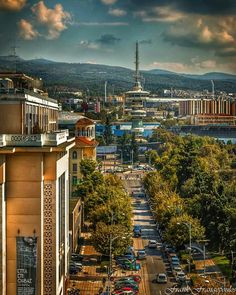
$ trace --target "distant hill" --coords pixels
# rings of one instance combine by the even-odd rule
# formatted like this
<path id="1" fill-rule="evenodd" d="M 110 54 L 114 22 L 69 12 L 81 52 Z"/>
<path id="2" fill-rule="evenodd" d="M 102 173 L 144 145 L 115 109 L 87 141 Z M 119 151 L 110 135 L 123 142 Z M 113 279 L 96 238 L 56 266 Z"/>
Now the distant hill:
<path id="1" fill-rule="evenodd" d="M 0 57 L 0 71 L 10 71 L 16 69 L 21 72 L 42 78 L 45 86 L 50 91 L 57 89 L 65 89 L 72 90 L 78 88 L 91 94 L 99 95 L 103 95 L 104 91 L 104 82 L 108 81 L 108 93 L 114 93 L 119 94 L 131 89 L 133 82 L 133 77 L 134 71 L 130 69 L 122 67 L 93 64 L 79 63 L 71 63 L 57 62 L 44 59 L 25 60 L 18 58 Z M 164 89 L 168 89 L 171 87 L 175 89 L 184 89 L 201 90 L 206 89 L 211 90 L 211 85 L 210 80 L 214 79 L 216 91 L 236 92 L 236 76 L 222 73 L 210 73 L 202 75 L 191 75 L 179 74 L 163 70 L 155 69 L 157 70 L 145 71 L 141 71 L 145 82 L 144 89 L 154 92 L 160 92 Z"/>

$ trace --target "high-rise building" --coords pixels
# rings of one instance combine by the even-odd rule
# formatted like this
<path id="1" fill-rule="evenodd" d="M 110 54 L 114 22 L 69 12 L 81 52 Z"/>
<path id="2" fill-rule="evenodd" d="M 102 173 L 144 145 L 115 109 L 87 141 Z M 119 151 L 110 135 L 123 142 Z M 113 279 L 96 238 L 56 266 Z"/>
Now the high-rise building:
<path id="1" fill-rule="evenodd" d="M 21 74 L 12 75 L 3 74 L 2 79 L 9 78 L 13 83 L 3 83 L 0 92 L 0 218 L 0 294 L 5 295 L 43 295 L 65 294 L 66 284 L 68 273 L 69 231 L 69 151 L 74 145 L 74 138 L 69 139 L 67 130 L 60 131 L 57 127 L 58 105 L 56 100 L 48 98 L 42 90 L 38 90 L 31 85 L 35 83 L 32 78 Z M 4 84 L 11 87 L 4 88 Z"/>

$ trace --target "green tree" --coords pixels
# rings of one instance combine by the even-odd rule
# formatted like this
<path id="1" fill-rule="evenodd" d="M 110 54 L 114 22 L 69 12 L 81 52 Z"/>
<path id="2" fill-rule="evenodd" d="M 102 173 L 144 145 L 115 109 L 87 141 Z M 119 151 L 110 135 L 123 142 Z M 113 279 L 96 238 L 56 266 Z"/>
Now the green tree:
<path id="1" fill-rule="evenodd" d="M 108 115 L 107 115 L 105 123 L 104 138 L 105 144 L 108 145 L 112 143 L 113 141 L 112 135 L 112 131 L 110 119 Z"/>
<path id="2" fill-rule="evenodd" d="M 82 159 L 80 163 L 80 171 L 84 178 L 86 178 L 90 175 L 95 171 L 97 165 L 96 161 L 92 160 L 93 159 L 85 158 L 87 159 Z"/>
<path id="3" fill-rule="evenodd" d="M 203 226 L 201 226 L 200 221 L 197 219 L 192 217 L 185 213 L 185 214 L 178 216 L 176 216 L 172 217 L 166 229 L 165 236 L 165 240 L 169 243 L 175 245 L 176 247 L 180 247 L 184 245 L 189 243 L 189 224 L 191 224 L 191 235 L 192 241 L 203 239 L 205 236 L 205 230 Z"/>
<path id="4" fill-rule="evenodd" d="M 96 229 L 92 232 L 91 239 L 92 242 L 95 248 L 98 252 L 103 254 L 105 255 L 109 255 L 110 251 L 109 252 L 110 246 L 110 242 L 112 239 L 112 254 L 116 255 L 120 255 L 124 254 L 128 247 L 131 243 L 131 237 L 125 226 L 118 224 L 112 225 L 108 225 L 102 222 L 98 222 L 96 226 Z"/>

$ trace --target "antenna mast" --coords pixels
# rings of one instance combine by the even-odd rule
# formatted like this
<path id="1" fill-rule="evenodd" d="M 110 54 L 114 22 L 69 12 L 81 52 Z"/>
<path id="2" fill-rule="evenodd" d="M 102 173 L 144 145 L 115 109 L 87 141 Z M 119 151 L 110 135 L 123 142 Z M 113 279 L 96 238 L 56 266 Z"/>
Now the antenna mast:
<path id="1" fill-rule="evenodd" d="M 135 87 L 139 88 L 137 89 L 142 89 L 140 82 L 140 78 L 141 78 L 139 70 L 139 45 L 138 41 L 136 41 L 136 45 L 135 58 L 135 72 L 134 76 L 135 80 Z"/>
<path id="2" fill-rule="evenodd" d="M 215 98 L 215 93 L 214 82 L 215 81 L 211 80 L 212 86 L 212 95 L 213 101 Z"/>
<path id="3" fill-rule="evenodd" d="M 15 45 L 11 47 L 12 51 L 13 59 L 15 68 L 14 66 L 14 68 L 15 74 L 17 71 L 17 48 L 20 48 Z"/>

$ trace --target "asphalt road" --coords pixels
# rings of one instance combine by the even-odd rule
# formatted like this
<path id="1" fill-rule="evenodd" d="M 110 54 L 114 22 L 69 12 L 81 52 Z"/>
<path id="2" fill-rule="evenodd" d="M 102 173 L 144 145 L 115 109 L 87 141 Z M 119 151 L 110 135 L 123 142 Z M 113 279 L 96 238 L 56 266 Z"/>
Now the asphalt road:
<path id="1" fill-rule="evenodd" d="M 157 240 L 161 245 L 156 229 L 156 224 L 154 220 L 148 203 L 146 198 L 138 198 L 135 194 L 142 189 L 141 186 L 141 180 L 136 178 L 142 174 L 142 172 L 138 171 L 121 176 L 126 178 L 124 180 L 126 188 L 131 195 L 133 192 L 133 209 L 134 219 L 133 217 L 134 224 L 140 225 L 142 230 L 142 236 L 139 238 L 134 238 L 134 245 L 135 251 L 141 249 L 146 248 L 147 258 L 142 262 L 144 287 L 145 291 L 142 295 L 162 295 L 169 294 L 167 289 L 173 285 L 172 278 L 168 276 L 168 284 L 159 284 L 155 282 L 156 276 L 159 273 L 167 273 L 169 270 L 169 266 L 168 262 L 162 255 L 161 247 L 158 247 L 155 249 L 149 249 L 147 245 L 148 245 L 148 240 L 153 239 Z M 141 203 L 137 202 L 137 200 L 141 200 Z"/>

